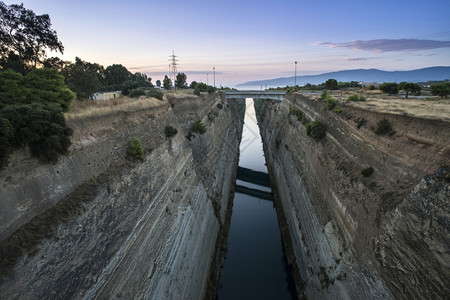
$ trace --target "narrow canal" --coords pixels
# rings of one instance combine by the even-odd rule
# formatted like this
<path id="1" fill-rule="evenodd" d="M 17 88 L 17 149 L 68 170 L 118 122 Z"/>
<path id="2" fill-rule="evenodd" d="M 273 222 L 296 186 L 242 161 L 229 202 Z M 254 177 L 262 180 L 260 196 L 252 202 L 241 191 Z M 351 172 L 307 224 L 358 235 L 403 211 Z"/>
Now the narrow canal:
<path id="1" fill-rule="evenodd" d="M 226 259 L 220 275 L 218 294 L 218 300 L 234 299 L 296 299 L 295 289 L 285 256 L 279 227 L 265 161 L 259 129 L 257 125 L 254 107 L 252 99 L 247 99 L 245 121 L 242 140 L 240 146 L 240 159 L 229 234 L 228 238 Z"/>

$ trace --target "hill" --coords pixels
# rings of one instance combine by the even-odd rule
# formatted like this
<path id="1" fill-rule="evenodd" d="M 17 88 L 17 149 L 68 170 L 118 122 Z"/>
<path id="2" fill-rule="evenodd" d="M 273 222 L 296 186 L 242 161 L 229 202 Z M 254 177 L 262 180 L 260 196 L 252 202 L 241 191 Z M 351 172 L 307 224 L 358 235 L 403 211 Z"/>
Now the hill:
<path id="1" fill-rule="evenodd" d="M 363 82 L 375 82 L 379 83 L 388 82 L 400 82 L 404 81 L 409 82 L 423 82 L 435 80 L 441 80 L 450 79 L 450 66 L 439 66 L 406 71 L 386 71 L 375 69 L 360 69 L 339 71 L 313 75 L 297 76 L 297 84 L 302 85 L 307 83 L 314 84 L 320 84 L 331 78 L 335 79 L 342 82 L 354 81 Z M 264 86 L 273 87 L 290 85 L 294 85 L 294 76 L 288 77 L 247 82 L 237 85 L 238 87 L 253 86 Z"/>

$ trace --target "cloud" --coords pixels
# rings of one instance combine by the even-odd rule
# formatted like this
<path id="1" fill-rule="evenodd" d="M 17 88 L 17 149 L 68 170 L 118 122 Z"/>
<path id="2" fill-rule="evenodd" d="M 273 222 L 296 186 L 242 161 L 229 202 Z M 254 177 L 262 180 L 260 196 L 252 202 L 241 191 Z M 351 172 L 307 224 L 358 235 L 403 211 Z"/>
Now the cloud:
<path id="1" fill-rule="evenodd" d="M 352 58 L 348 57 L 343 60 L 348 61 L 366 61 L 371 59 L 372 58 L 364 57 L 358 57 Z"/>
<path id="2" fill-rule="evenodd" d="M 450 41 L 427 40 L 413 39 L 376 39 L 374 40 L 369 40 L 365 41 L 359 40 L 341 43 L 323 42 L 314 43 L 317 45 L 323 45 L 328 46 L 332 48 L 344 48 L 358 50 L 373 51 L 378 53 L 389 52 L 414 51 L 428 50 L 440 48 L 450 48 Z"/>

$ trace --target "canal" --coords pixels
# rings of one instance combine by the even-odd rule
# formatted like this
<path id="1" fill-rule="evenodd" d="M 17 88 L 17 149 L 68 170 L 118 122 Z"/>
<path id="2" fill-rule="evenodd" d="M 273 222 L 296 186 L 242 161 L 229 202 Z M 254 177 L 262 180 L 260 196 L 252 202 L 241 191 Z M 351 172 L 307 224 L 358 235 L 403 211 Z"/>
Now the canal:
<path id="1" fill-rule="evenodd" d="M 252 99 L 247 99 L 245 121 L 242 139 L 240 146 L 240 159 L 230 227 L 228 238 L 226 259 L 219 278 L 218 299 L 222 300 L 231 299 L 296 299 L 295 288 L 284 252 L 281 235 L 266 166 L 259 129 L 257 125 L 254 107 Z"/>

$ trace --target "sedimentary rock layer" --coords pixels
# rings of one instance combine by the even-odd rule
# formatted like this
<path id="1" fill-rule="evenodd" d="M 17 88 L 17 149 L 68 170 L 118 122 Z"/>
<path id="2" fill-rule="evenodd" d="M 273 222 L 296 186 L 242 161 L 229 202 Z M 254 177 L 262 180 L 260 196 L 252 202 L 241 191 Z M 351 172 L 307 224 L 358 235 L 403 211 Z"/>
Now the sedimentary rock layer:
<path id="1" fill-rule="evenodd" d="M 31 170 L 37 180 L 46 182 L 36 185 L 34 194 L 47 195 L 51 189 L 44 189 L 49 185 L 68 192 L 59 198 L 64 201 L 81 187 L 80 182 L 96 179 L 95 175 L 109 173 L 109 178 L 98 186 L 91 200 L 84 203 L 78 214 L 59 224 L 54 236 L 42 240 L 35 252 L 24 256 L 0 279 L 0 298 L 44 299 L 91 298 L 106 299 L 116 298 L 133 299 L 139 298 L 158 299 L 201 299 L 205 293 L 211 260 L 215 251 L 216 239 L 226 214 L 232 178 L 237 163 L 243 116 L 239 111 L 239 101 L 229 102 L 218 94 L 203 97 L 171 97 L 168 104 L 158 108 L 126 115 L 114 121 L 116 125 L 103 135 L 78 149 L 74 149 L 69 157 L 62 158 L 56 165 L 36 166 L 37 170 Z M 141 139 L 146 150 L 144 161 L 122 165 L 125 149 L 130 139 L 135 136 Z M 208 130 L 202 135 L 193 133 L 189 141 L 186 137 L 193 121 L 198 118 L 202 119 Z M 24 181 L 16 180 L 11 174 L 11 189 L 16 190 L 22 185 L 33 185 L 23 174 Z M 164 137 L 164 127 L 169 124 L 178 129 L 178 134 L 172 138 Z M 29 207 L 39 206 L 42 201 L 48 201 L 50 207 L 54 200 L 44 196 L 37 205 L 31 197 Z M 94 125 L 102 126 L 106 125 L 100 120 L 91 120 Z M 39 175 L 54 174 L 43 179 Z M 110 161 L 115 167 L 113 171 L 109 166 Z"/>
<path id="2" fill-rule="evenodd" d="M 446 298 L 450 294 L 445 282 L 448 277 L 449 229 L 449 209 L 448 202 L 441 200 L 448 196 L 448 184 L 434 182 L 428 189 L 437 190 L 428 197 L 417 198 L 409 193 L 420 179 L 443 165 L 448 164 L 450 159 L 450 123 L 443 121 L 420 119 L 409 116 L 383 114 L 344 104 L 338 106 L 341 111 L 327 111 L 325 103 L 296 94 L 288 96 L 281 104 L 262 100 L 257 107 L 258 119 L 268 164 L 272 179 L 275 183 L 288 228 L 296 260 L 303 282 L 299 284 L 304 286 L 303 295 L 315 299 L 364 299 L 402 297 L 427 298 L 431 297 Z M 319 119 L 326 127 L 326 136 L 317 142 L 308 135 L 306 123 Z M 388 119 L 393 128 L 389 135 L 378 135 L 373 132 L 382 118 Z M 374 173 L 364 176 L 360 171 L 372 167 Z M 432 280 L 434 284 L 418 284 L 422 279 Z M 295 115 L 300 111 L 303 119 Z"/>

